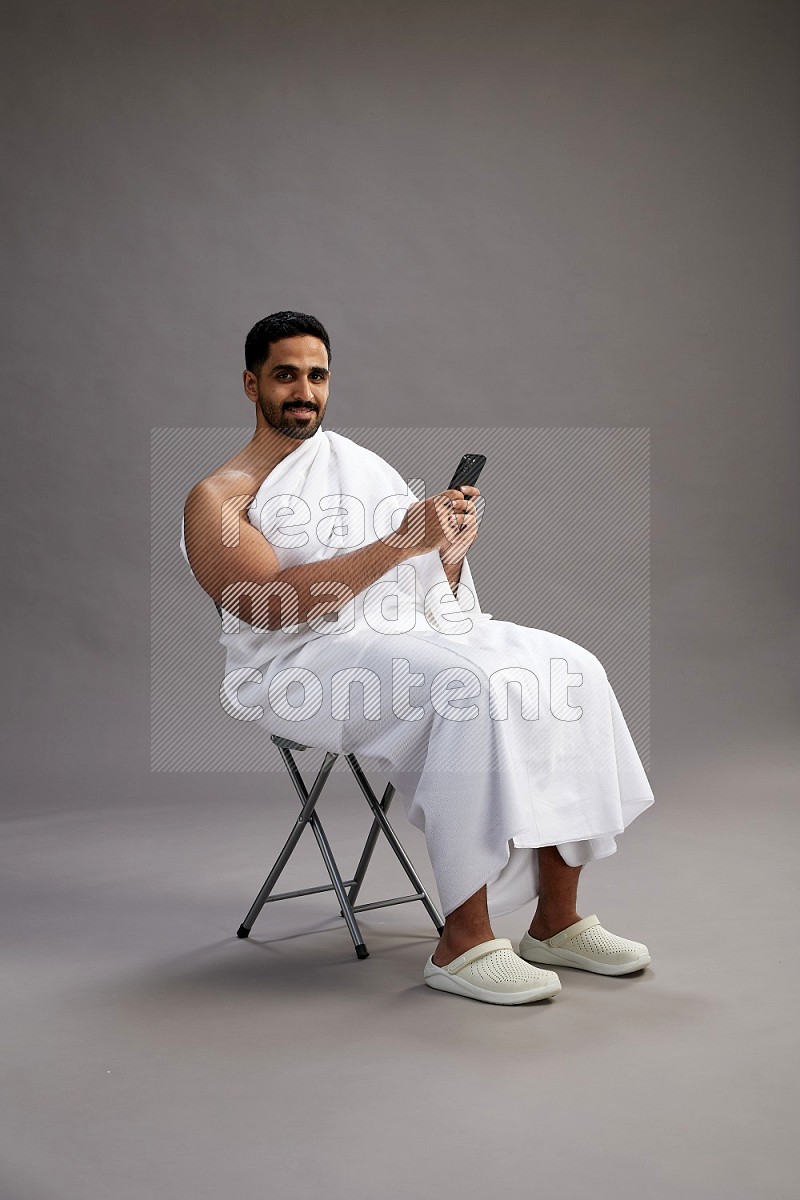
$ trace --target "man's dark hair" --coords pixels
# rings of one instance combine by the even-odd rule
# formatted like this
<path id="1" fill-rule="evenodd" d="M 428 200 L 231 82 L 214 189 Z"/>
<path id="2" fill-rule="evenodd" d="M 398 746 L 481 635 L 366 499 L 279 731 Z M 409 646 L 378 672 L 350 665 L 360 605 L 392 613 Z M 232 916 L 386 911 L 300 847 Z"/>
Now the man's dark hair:
<path id="1" fill-rule="evenodd" d="M 270 315 L 257 322 L 248 334 L 245 343 L 245 360 L 247 370 L 257 374 L 269 355 L 271 345 L 280 340 L 291 337 L 307 335 L 315 337 L 322 341 L 326 348 L 329 366 L 331 359 L 331 353 L 329 336 L 321 323 L 311 315 L 290 311 L 282 311 Z"/>

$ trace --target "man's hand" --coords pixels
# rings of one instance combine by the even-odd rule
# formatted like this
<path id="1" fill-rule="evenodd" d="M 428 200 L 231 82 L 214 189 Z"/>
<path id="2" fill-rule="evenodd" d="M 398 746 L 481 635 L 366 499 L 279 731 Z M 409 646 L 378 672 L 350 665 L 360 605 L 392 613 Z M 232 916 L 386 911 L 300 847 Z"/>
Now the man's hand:
<path id="1" fill-rule="evenodd" d="M 391 545 L 413 547 L 412 554 L 424 554 L 437 549 L 440 554 L 450 553 L 456 546 L 456 556 L 451 562 L 460 563 L 477 532 L 474 499 L 466 499 L 458 488 L 452 487 L 445 491 L 410 505 L 395 533 L 385 536 L 384 541 Z M 476 487 L 469 487 L 469 491 L 481 496 Z M 468 485 L 464 483 L 464 490 L 468 491 Z"/>
<path id="2" fill-rule="evenodd" d="M 396 532 L 383 540 L 410 548 L 411 556 L 438 549 L 445 573 L 454 592 L 459 582 L 462 562 L 477 535 L 478 523 L 476 500 L 480 495 L 479 488 L 465 484 L 459 489 L 450 489 L 410 506 Z"/>
<path id="3" fill-rule="evenodd" d="M 440 549 L 440 558 L 450 579 L 452 569 L 457 581 L 460 570 L 460 565 L 477 536 L 478 530 L 478 519 L 475 501 L 481 494 L 477 487 L 465 484 L 458 489 L 451 489 L 442 494 L 452 500 L 451 517 L 448 530 L 448 544 Z"/>

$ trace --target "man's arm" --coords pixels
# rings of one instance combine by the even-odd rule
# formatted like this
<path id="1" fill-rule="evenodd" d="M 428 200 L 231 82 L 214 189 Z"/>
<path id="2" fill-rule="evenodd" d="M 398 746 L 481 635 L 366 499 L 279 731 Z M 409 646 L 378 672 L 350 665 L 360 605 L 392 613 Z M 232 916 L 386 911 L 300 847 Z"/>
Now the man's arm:
<path id="1" fill-rule="evenodd" d="M 442 559 L 442 565 L 454 595 L 456 594 L 457 585 L 460 579 L 463 558 L 457 562 L 446 562 L 443 556 L 445 552 L 439 552 Z"/>
<path id="2" fill-rule="evenodd" d="M 282 570 L 271 544 L 247 520 L 247 510 L 254 496 L 245 490 L 254 484 L 248 477 L 226 477 L 224 481 L 204 480 L 194 488 L 187 499 L 184 516 L 185 540 L 190 566 L 201 585 L 217 604 L 235 612 L 240 606 L 258 610 L 258 626 L 277 630 L 287 623 L 306 622 L 310 613 L 317 617 L 336 610 L 403 561 L 437 546 L 442 539 L 440 530 L 433 547 L 424 544 L 403 545 L 400 531 L 343 555 L 302 564 Z M 334 585 L 327 591 L 321 586 L 317 595 L 311 590 L 314 585 Z"/>

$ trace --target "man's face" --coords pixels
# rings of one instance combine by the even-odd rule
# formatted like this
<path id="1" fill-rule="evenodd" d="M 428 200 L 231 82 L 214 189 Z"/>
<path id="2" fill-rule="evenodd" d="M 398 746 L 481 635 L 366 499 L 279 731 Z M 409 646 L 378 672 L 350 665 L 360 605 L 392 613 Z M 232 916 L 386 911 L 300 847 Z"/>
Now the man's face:
<path id="1" fill-rule="evenodd" d="M 329 389 L 329 370 L 326 347 L 317 337 L 302 335 L 284 339 L 272 344 L 269 357 L 262 366 L 257 378 L 253 376 L 257 390 L 257 403 L 266 422 L 280 433 L 296 440 L 303 440 L 312 436 L 322 422 L 327 404 Z"/>

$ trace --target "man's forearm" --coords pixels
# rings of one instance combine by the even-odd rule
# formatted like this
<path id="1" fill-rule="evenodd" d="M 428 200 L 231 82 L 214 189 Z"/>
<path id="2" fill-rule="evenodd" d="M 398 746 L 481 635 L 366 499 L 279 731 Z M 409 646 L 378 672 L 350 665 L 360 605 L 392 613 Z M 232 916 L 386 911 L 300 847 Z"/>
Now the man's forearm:
<path id="1" fill-rule="evenodd" d="M 272 629 L 278 629 L 289 623 L 307 621 L 310 613 L 317 617 L 337 610 L 384 575 L 389 570 L 421 552 L 413 547 L 400 546 L 393 535 L 345 554 L 284 569 L 275 576 L 264 591 L 278 597 L 269 604 L 269 619 L 265 621 L 266 614 L 262 608 L 257 624 Z"/>
<path id="2" fill-rule="evenodd" d="M 452 590 L 455 596 L 457 586 L 460 579 L 462 565 L 463 559 L 456 562 L 450 563 L 441 562 Z"/>

